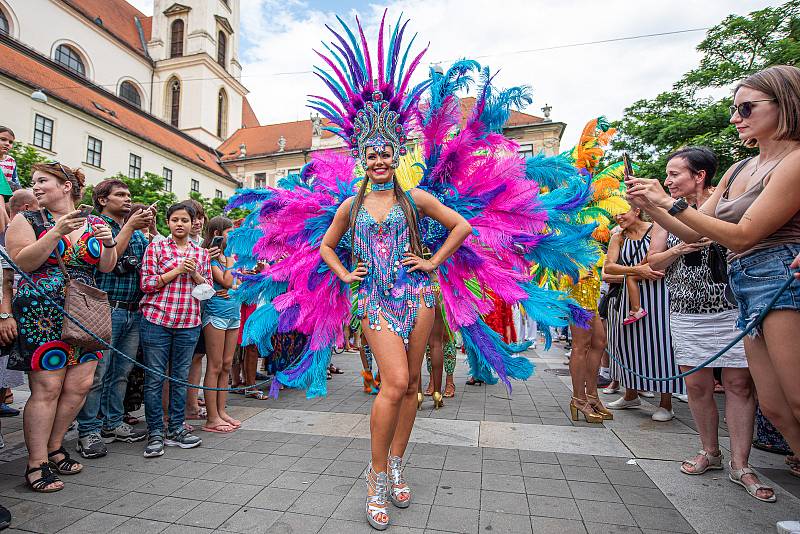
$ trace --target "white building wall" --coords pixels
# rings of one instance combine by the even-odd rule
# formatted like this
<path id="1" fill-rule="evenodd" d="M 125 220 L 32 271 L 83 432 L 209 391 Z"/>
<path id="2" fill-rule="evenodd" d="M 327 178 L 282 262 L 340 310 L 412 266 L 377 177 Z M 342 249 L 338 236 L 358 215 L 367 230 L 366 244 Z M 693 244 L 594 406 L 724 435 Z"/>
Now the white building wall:
<path id="1" fill-rule="evenodd" d="M 134 81 L 141 93 L 143 110 L 148 111 L 150 100 L 150 83 L 152 67 L 144 58 L 109 35 L 103 30 L 58 0 L 0 0 L 6 12 L 12 11 L 17 27 L 12 30 L 12 35 L 25 44 L 52 59 L 57 46 L 65 42 L 78 50 L 87 68 L 87 78 L 95 84 L 103 86 L 106 90 L 118 94 L 119 84 L 125 79 Z"/>
<path id="2" fill-rule="evenodd" d="M 142 157 L 142 175 L 148 171 L 160 175 L 165 166 L 173 171 L 173 191 L 179 199 L 188 198 L 192 178 L 199 181 L 200 195 L 214 199 L 217 190 L 221 191 L 224 198 L 231 196 L 235 190 L 234 184 L 201 167 L 192 165 L 176 155 L 119 130 L 83 112 L 66 105 L 51 97 L 47 103 L 34 102 L 30 97 L 30 89 L 0 76 L 0 99 L 3 103 L 3 124 L 13 129 L 18 143 L 33 144 L 34 122 L 37 113 L 54 120 L 53 145 L 51 152 L 36 147 L 40 152 L 71 166 L 80 166 L 85 173 L 89 184 L 94 184 L 119 172 L 128 174 L 130 153 L 134 153 Z M 103 141 L 101 167 L 97 168 L 85 163 L 88 136 L 94 137 Z"/>

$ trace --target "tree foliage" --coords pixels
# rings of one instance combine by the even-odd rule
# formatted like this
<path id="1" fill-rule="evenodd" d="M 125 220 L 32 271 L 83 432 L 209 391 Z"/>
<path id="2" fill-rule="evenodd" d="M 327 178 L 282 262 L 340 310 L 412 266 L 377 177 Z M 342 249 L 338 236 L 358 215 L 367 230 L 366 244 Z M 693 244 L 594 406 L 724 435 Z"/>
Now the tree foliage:
<path id="1" fill-rule="evenodd" d="M 46 161 L 49 159 L 36 150 L 36 148 L 31 145 L 19 143 L 15 142 L 9 151 L 9 155 L 15 159 L 17 164 L 17 173 L 22 187 L 30 187 L 31 183 L 33 165 Z"/>
<path id="2" fill-rule="evenodd" d="M 704 145 L 713 149 L 720 158 L 720 177 L 725 170 L 736 161 L 754 153 L 741 144 L 735 129 L 729 122 L 730 115 L 728 109 L 732 102 L 732 95 L 716 99 L 702 94 L 709 89 L 725 88 L 753 73 L 773 65 L 784 64 L 797 66 L 800 62 L 800 0 L 791 0 L 778 7 L 768 7 L 745 16 L 731 15 L 708 31 L 705 38 L 697 47 L 702 56 L 698 67 L 688 72 L 675 83 L 671 91 L 664 92 L 652 99 L 641 99 L 625 109 L 624 117 L 613 125 L 620 131 L 611 146 L 615 153 L 627 151 L 640 167 L 639 175 L 663 178 L 667 155 L 681 146 Z"/>

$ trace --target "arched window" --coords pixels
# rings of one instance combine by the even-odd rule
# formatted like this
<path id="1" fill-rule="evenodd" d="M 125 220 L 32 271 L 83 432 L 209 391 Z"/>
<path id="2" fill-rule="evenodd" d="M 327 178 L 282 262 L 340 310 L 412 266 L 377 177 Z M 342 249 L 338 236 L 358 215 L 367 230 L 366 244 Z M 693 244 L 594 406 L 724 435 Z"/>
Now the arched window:
<path id="1" fill-rule="evenodd" d="M 217 137 L 222 138 L 227 137 L 228 107 L 228 101 L 226 93 L 224 89 L 220 89 L 218 96 L 217 119 Z"/>
<path id="2" fill-rule="evenodd" d="M 218 35 L 217 50 L 217 61 L 224 69 L 226 66 L 227 42 L 227 36 L 223 31 L 219 31 Z"/>
<path id="3" fill-rule="evenodd" d="M 54 60 L 61 65 L 74 72 L 85 77 L 86 71 L 83 60 L 75 49 L 65 44 L 57 46 L 55 53 Z"/>
<path id="4" fill-rule="evenodd" d="M 168 105 L 169 121 L 172 126 L 177 127 L 179 126 L 180 105 L 181 91 L 180 82 L 176 79 L 172 79 L 168 85 Z"/>
<path id="5" fill-rule="evenodd" d="M 1 8 L 0 10 L 0 33 L 8 35 L 10 32 L 10 26 L 7 18 L 5 14 Z"/>
<path id="6" fill-rule="evenodd" d="M 132 82 L 128 81 L 123 81 L 120 86 L 119 91 L 119 96 L 131 104 L 137 107 L 141 108 L 141 96 L 137 88 Z"/>
<path id="7" fill-rule="evenodd" d="M 171 24 L 170 47 L 170 57 L 178 57 L 183 56 L 184 30 L 184 21 L 181 19 L 177 19 Z"/>

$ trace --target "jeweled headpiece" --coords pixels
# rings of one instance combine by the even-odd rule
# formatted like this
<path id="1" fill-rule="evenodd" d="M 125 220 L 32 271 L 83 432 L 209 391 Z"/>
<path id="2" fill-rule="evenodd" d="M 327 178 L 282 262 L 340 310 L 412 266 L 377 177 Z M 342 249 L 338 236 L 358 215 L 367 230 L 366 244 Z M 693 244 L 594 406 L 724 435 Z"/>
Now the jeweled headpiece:
<path id="1" fill-rule="evenodd" d="M 315 73 L 331 91 L 338 102 L 314 94 L 308 105 L 323 115 L 330 122 L 323 128 L 342 137 L 348 145 L 352 156 L 360 161 L 366 167 L 366 149 L 371 147 L 378 151 L 387 146 L 393 146 L 393 166 L 398 166 L 400 157 L 406 154 L 407 133 L 406 124 L 410 111 L 429 84 L 429 80 L 420 83 L 407 92 L 409 81 L 427 48 L 418 54 L 405 69 L 411 46 L 416 36 L 411 39 L 400 60 L 402 38 L 408 22 L 399 18 L 391 36 L 388 48 L 384 51 L 384 26 L 386 13 L 385 11 L 379 29 L 377 73 L 373 74 L 372 61 L 360 21 L 356 18 L 360 42 L 341 18 L 337 16 L 347 39 L 328 26 L 335 37 L 335 42 L 322 44 L 330 54 L 327 56 L 315 50 L 331 70 L 332 74 L 316 66 Z"/>

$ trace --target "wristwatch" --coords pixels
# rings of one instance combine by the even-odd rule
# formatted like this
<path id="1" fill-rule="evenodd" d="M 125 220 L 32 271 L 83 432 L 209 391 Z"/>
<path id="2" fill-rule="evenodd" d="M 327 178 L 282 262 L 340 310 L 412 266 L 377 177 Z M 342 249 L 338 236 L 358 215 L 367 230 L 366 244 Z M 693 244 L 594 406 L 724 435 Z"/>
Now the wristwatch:
<path id="1" fill-rule="evenodd" d="M 668 210 L 668 214 L 672 216 L 676 216 L 678 214 L 682 212 L 689 207 L 688 203 L 684 198 L 680 198 L 673 203 L 672 207 Z"/>
<path id="2" fill-rule="evenodd" d="M 11 313 L 0 313 L 0 320 L 10 319 L 14 317 L 13 316 Z"/>

